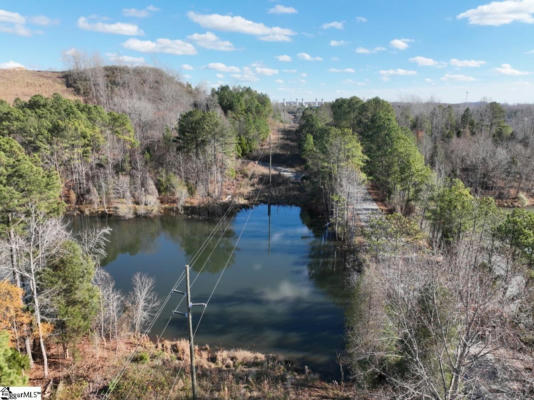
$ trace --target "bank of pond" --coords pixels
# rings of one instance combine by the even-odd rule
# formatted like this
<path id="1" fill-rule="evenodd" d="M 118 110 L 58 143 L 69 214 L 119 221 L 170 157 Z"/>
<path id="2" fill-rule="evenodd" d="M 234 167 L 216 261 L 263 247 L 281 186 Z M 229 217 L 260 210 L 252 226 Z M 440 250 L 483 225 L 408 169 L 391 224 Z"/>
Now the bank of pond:
<path id="1" fill-rule="evenodd" d="M 206 302 L 219 278 L 223 274 L 203 317 L 195 338 L 196 343 L 227 348 L 242 348 L 259 352 L 278 354 L 302 367 L 306 366 L 326 376 L 337 377 L 339 373 L 339 359 L 344 352 L 347 314 L 350 310 L 351 288 L 355 272 L 349 256 L 307 212 L 299 207 L 258 205 L 238 212 L 235 216 L 224 219 L 203 219 L 166 215 L 157 217 L 128 219 L 89 217 L 71 217 L 74 232 L 105 226 L 112 228 L 102 266 L 114 278 L 117 288 L 127 295 L 131 289 L 133 275 L 140 272 L 155 278 L 155 289 L 162 302 L 182 273 L 186 264 L 191 264 L 192 296 L 194 302 Z M 171 315 L 182 298 L 176 293 L 165 307 L 150 333 L 155 338 L 163 332 L 163 338 L 172 340 L 187 337 L 186 318 Z M 198 323 L 201 312 L 200 308 L 194 315 L 194 326 Z M 183 301 L 178 310 L 185 311 Z M 178 289 L 184 289 L 183 281 Z"/>

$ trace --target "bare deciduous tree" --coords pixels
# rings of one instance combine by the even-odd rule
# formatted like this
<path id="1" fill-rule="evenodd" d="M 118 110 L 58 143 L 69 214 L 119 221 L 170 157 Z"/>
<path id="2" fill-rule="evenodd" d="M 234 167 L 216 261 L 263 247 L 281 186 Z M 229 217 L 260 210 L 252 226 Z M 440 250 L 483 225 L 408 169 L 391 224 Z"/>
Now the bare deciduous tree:
<path id="1" fill-rule="evenodd" d="M 155 283 L 153 278 L 141 273 L 137 273 L 133 276 L 132 283 L 132 291 L 128 299 L 129 306 L 131 311 L 132 321 L 132 328 L 135 334 L 141 334 L 143 330 L 147 327 L 147 324 L 153 316 L 159 304 L 159 301 L 154 290 Z"/>

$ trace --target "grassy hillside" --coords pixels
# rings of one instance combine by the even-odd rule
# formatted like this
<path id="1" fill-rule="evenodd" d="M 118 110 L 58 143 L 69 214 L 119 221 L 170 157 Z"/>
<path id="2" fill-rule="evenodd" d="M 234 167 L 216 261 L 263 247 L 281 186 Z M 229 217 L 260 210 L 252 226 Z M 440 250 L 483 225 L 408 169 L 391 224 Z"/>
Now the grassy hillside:
<path id="1" fill-rule="evenodd" d="M 82 97 L 75 94 L 74 90 L 67 88 L 62 72 L 42 71 L 35 71 L 19 69 L 5 69 L 0 71 L 0 99 L 4 100 L 11 104 L 17 98 L 23 100 L 27 100 L 34 95 L 39 94 L 48 97 L 57 92 L 62 96 L 69 99 L 78 99 L 82 100 Z"/>

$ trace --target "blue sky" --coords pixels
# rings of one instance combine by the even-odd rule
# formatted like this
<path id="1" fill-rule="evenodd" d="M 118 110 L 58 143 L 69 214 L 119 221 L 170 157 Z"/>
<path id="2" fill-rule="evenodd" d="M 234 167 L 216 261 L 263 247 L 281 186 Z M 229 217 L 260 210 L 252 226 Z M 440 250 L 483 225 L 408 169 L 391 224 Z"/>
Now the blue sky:
<path id="1" fill-rule="evenodd" d="M 65 60 L 77 52 L 91 57 L 97 53 L 103 63 L 142 64 L 153 65 L 178 72 L 184 80 L 210 88 L 219 84 L 246 85 L 267 93 L 275 100 L 302 98 L 307 100 L 330 99 L 355 95 L 365 98 L 380 96 L 389 100 L 434 99 L 447 102 L 475 101 L 488 99 L 512 103 L 534 101 L 534 0 L 508 0 L 504 1 L 472 0 L 431 1 L 427 0 L 312 1 L 308 0 L 190 1 L 60 1 L 0 0 L 0 67 L 23 66 L 30 69 L 59 70 L 66 68 Z"/>

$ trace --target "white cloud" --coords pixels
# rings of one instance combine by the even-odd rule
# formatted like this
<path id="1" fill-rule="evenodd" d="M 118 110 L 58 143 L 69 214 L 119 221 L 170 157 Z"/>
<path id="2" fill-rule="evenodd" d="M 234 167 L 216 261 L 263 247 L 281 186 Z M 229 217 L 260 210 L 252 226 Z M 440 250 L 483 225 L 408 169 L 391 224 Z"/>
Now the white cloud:
<path id="1" fill-rule="evenodd" d="M 281 62 L 291 62 L 292 60 L 292 58 L 288 55 L 278 55 L 280 56 L 276 56 L 276 59 Z"/>
<path id="2" fill-rule="evenodd" d="M 322 25 L 322 29 L 329 29 L 331 28 L 341 30 L 344 28 L 344 21 L 331 21 L 333 22 L 326 23 Z"/>
<path id="3" fill-rule="evenodd" d="M 3 63 L 0 63 L 0 69 L 23 69 L 27 68 L 23 65 L 17 62 L 11 60 Z"/>
<path id="4" fill-rule="evenodd" d="M 411 58 L 410 57 L 409 61 L 417 64 L 420 66 L 439 66 L 441 63 L 433 59 L 425 57 L 419 56 Z"/>
<path id="5" fill-rule="evenodd" d="M 34 16 L 29 18 L 30 23 L 41 26 L 47 26 L 54 25 L 59 23 L 59 20 L 55 19 L 52 19 L 46 16 Z"/>
<path id="6" fill-rule="evenodd" d="M 19 36 L 24 36 L 28 37 L 32 35 L 32 32 L 24 25 L 11 25 L 1 24 L 0 22 L 0 32 L 10 33 L 15 34 Z"/>
<path id="7" fill-rule="evenodd" d="M 306 61 L 322 61 L 322 57 L 317 56 L 315 57 L 312 56 L 307 53 L 302 52 L 297 54 L 298 58 L 299 58 Z"/>
<path id="8" fill-rule="evenodd" d="M 502 64 L 501 67 L 496 68 L 496 71 L 503 75 L 513 76 L 517 76 L 528 75 L 529 73 L 530 72 L 516 70 L 509 64 Z"/>
<path id="9" fill-rule="evenodd" d="M 276 69 L 274 69 L 261 66 L 254 66 L 255 72 L 260 75 L 269 76 L 277 75 L 280 72 Z"/>
<path id="10" fill-rule="evenodd" d="M 0 9 L 0 23 L 6 23 L 22 25 L 26 23 L 26 18 L 18 13 Z"/>
<path id="11" fill-rule="evenodd" d="M 253 82 L 258 81 L 259 78 L 257 76 L 250 67 L 246 66 L 248 67 L 243 67 L 243 69 L 241 73 L 237 73 L 232 75 L 234 78 L 242 82 L 250 83 Z"/>
<path id="12" fill-rule="evenodd" d="M 59 20 L 50 18 L 44 15 L 28 17 L 22 15 L 18 13 L 0 9 L 0 32 L 10 33 L 22 36 L 30 36 L 35 33 L 43 33 L 39 31 L 33 31 L 28 28 L 27 23 L 40 26 L 50 26 L 59 23 Z"/>
<path id="13" fill-rule="evenodd" d="M 524 53 L 526 54 L 534 54 L 534 49 L 526 52 Z"/>
<path id="14" fill-rule="evenodd" d="M 192 55 L 196 54 L 196 49 L 192 44 L 179 40 L 173 40 L 164 38 L 160 38 L 155 41 L 156 42 L 148 40 L 144 41 L 138 39 L 132 38 L 121 44 L 126 48 L 146 53 L 162 53 L 178 55 Z"/>
<path id="15" fill-rule="evenodd" d="M 18 13 L 0 9 L 0 32 L 10 33 L 15 34 L 21 36 L 31 36 L 32 32 L 26 27 L 26 17 L 25 17 Z"/>
<path id="16" fill-rule="evenodd" d="M 73 57 L 75 57 L 83 54 L 77 49 L 75 48 L 70 48 L 70 49 L 63 51 L 63 55 Z"/>
<path id="17" fill-rule="evenodd" d="M 441 80 L 446 81 L 451 81 L 468 82 L 475 81 L 475 78 L 474 78 L 470 76 L 459 74 L 445 74 L 441 79 Z"/>
<path id="18" fill-rule="evenodd" d="M 355 70 L 352 68 L 345 68 L 341 69 L 335 68 L 331 68 L 330 67 L 329 72 L 340 73 L 355 73 Z"/>
<path id="19" fill-rule="evenodd" d="M 240 72 L 240 68 L 235 66 L 228 66 L 223 63 L 217 62 L 213 63 L 209 63 L 207 66 L 208 69 L 215 70 L 220 72 L 231 73 L 238 73 Z"/>
<path id="20" fill-rule="evenodd" d="M 276 79 L 275 82 L 279 84 L 283 84 L 285 82 L 281 79 Z"/>
<path id="21" fill-rule="evenodd" d="M 372 49 L 370 49 L 363 47 L 359 47 L 355 49 L 355 52 L 359 54 L 372 54 L 384 51 L 387 49 L 385 48 L 380 46 Z"/>
<path id="22" fill-rule="evenodd" d="M 194 67 L 189 64 L 182 64 L 181 68 L 184 70 L 186 70 L 190 71 L 194 70 Z"/>
<path id="23" fill-rule="evenodd" d="M 106 53 L 106 55 L 113 63 L 131 65 L 144 65 L 145 61 L 143 57 L 135 57 L 123 55 L 121 55 L 114 53 Z"/>
<path id="24" fill-rule="evenodd" d="M 110 24 L 102 22 L 96 22 L 92 23 L 85 17 L 80 17 L 77 22 L 78 28 L 85 30 L 98 32 L 105 33 L 115 34 L 133 36 L 139 36 L 145 34 L 138 26 L 134 24 L 124 23 L 119 22 Z"/>
<path id="25" fill-rule="evenodd" d="M 346 79 L 342 81 L 345 84 L 361 86 L 365 86 L 366 84 L 366 82 L 359 81 L 355 81 L 351 79 Z"/>
<path id="26" fill-rule="evenodd" d="M 487 62 L 480 60 L 460 60 L 454 58 L 450 60 L 450 64 L 453 66 L 458 67 L 470 67 L 472 68 L 479 67 L 485 64 Z"/>
<path id="27" fill-rule="evenodd" d="M 200 34 L 196 33 L 188 36 L 188 40 L 189 39 L 194 42 L 199 46 L 207 49 L 223 51 L 234 51 L 235 49 L 233 45 L 230 41 L 226 41 L 222 40 L 215 35 L 211 32 L 207 32 L 204 34 Z"/>
<path id="28" fill-rule="evenodd" d="M 498 26 L 515 22 L 519 22 L 531 24 L 534 23 L 534 0 L 507 0 L 505 1 L 496 1 L 470 9 L 458 15 L 456 19 L 468 19 L 469 24 Z"/>
<path id="29" fill-rule="evenodd" d="M 288 73 L 297 73 L 297 70 L 295 69 L 284 69 L 283 72 Z"/>
<path id="30" fill-rule="evenodd" d="M 289 29 L 277 27 L 268 27 L 262 23 L 257 23 L 246 19 L 240 16 L 226 16 L 218 14 L 198 14 L 190 10 L 187 15 L 194 22 L 205 28 L 221 31 L 234 32 L 258 36 L 260 40 L 269 41 L 291 41 L 291 37 L 296 33 Z"/>
<path id="31" fill-rule="evenodd" d="M 301 73 L 300 76 L 304 78 L 308 76 L 308 74 L 306 73 Z"/>
<path id="32" fill-rule="evenodd" d="M 297 13 L 297 10 L 294 8 L 285 6 L 278 4 L 276 6 L 270 9 L 269 9 L 268 13 L 271 14 L 293 14 Z"/>
<path id="33" fill-rule="evenodd" d="M 224 74 L 220 73 L 216 73 L 216 77 L 219 79 L 224 79 L 225 75 L 224 77 Z"/>
<path id="34" fill-rule="evenodd" d="M 398 69 L 383 70 L 379 71 L 380 75 L 382 76 L 383 80 L 389 80 L 391 76 L 407 76 L 416 75 L 417 72 L 412 70 L 407 70 L 398 68 Z"/>
<path id="35" fill-rule="evenodd" d="M 152 5 L 150 5 L 143 9 L 127 8 L 126 8 L 122 10 L 123 16 L 142 18 L 148 17 L 150 15 L 154 12 L 159 11 L 159 8 L 156 7 Z"/>
<path id="36" fill-rule="evenodd" d="M 349 43 L 343 40 L 331 40 L 330 42 L 330 46 L 335 47 L 343 46 Z"/>
<path id="37" fill-rule="evenodd" d="M 362 16 L 357 16 L 356 18 L 356 22 L 361 23 L 366 23 L 368 21 L 367 18 L 366 18 Z"/>
<path id="38" fill-rule="evenodd" d="M 405 39 L 394 39 L 390 41 L 390 45 L 395 48 L 399 50 L 405 50 L 409 47 L 409 43 L 414 41 L 412 39 L 408 39 L 404 38 Z"/>

